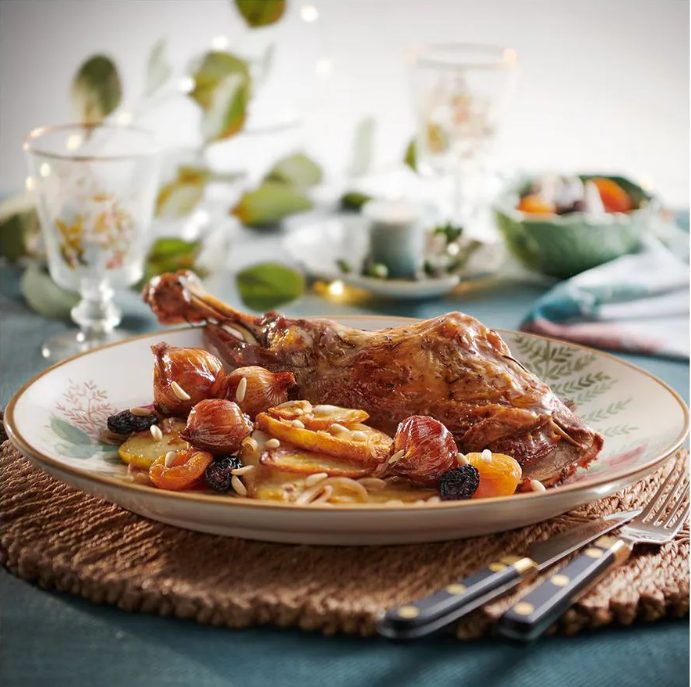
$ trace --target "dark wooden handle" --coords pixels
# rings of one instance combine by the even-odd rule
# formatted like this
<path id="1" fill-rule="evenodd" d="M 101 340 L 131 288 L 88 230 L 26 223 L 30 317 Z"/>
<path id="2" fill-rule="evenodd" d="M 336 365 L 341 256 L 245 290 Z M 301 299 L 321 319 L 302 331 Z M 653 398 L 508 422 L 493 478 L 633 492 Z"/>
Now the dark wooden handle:
<path id="1" fill-rule="evenodd" d="M 563 568 L 552 575 L 518 600 L 501 618 L 497 627 L 500 634 L 516 639 L 529 640 L 537 638 L 569 608 L 575 599 L 601 578 L 608 569 L 625 561 L 630 553 L 632 545 L 621 539 L 606 536 L 600 538 L 573 559 Z"/>
<path id="2" fill-rule="evenodd" d="M 441 590 L 423 598 L 390 610 L 384 614 L 378 625 L 378 632 L 387 638 L 401 640 L 418 638 L 432 633 L 466 614 L 537 572 L 537 563 L 528 557 L 506 556 L 474 574 L 449 585 Z"/>

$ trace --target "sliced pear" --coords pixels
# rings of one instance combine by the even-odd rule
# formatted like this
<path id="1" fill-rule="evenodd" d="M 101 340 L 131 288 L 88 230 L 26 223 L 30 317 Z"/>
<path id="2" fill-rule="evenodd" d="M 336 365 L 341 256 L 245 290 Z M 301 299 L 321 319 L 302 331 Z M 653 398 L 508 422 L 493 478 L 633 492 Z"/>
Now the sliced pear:
<path id="1" fill-rule="evenodd" d="M 346 426 L 358 423 L 363 423 L 370 417 L 366 411 L 359 409 L 353 409 L 330 405 L 312 405 L 309 401 L 300 400 L 296 401 L 289 401 L 266 411 L 269 415 L 279 419 L 303 422 L 305 428 L 316 430 L 327 430 L 335 423 Z"/>
<path id="2" fill-rule="evenodd" d="M 347 427 L 340 426 L 328 432 L 324 430 L 314 430 L 294 425 L 292 421 L 275 418 L 269 412 L 257 414 L 256 425 L 272 437 L 308 451 L 325 454 L 359 463 L 372 465 L 383 461 L 389 456 L 392 440 L 388 435 L 362 424 L 352 424 Z"/>
<path id="3" fill-rule="evenodd" d="M 260 459 L 262 465 L 281 471 L 303 474 L 325 473 L 330 476 L 348 477 L 355 478 L 367 476 L 372 473 L 372 468 L 360 465 L 327 455 L 306 451 L 283 443 L 279 448 L 265 449 Z"/>
<path id="4" fill-rule="evenodd" d="M 185 449 L 189 447 L 188 443 L 179 437 L 180 433 L 185 427 L 185 422 L 173 419 L 168 419 L 159 424 L 163 435 L 161 440 L 155 439 L 149 430 L 132 434 L 119 448 L 118 453 L 123 462 L 141 468 L 148 469 L 155 460 L 169 451 Z"/>

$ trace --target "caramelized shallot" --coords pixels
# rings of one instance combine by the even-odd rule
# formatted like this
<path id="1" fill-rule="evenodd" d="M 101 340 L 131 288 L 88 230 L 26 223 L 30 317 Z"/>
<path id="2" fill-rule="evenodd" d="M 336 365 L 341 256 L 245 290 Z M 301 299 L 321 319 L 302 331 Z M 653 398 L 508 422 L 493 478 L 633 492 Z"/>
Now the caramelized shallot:
<path id="1" fill-rule="evenodd" d="M 181 416 L 186 415 L 194 405 L 205 398 L 216 395 L 224 376 L 221 363 L 214 355 L 202 349 L 174 347 L 162 342 L 151 347 L 155 357 L 153 379 L 154 377 L 154 399 L 156 408 L 163 413 Z"/>
<path id="2" fill-rule="evenodd" d="M 196 404 L 189 414 L 185 428 L 179 435 L 195 447 L 216 454 L 233 454 L 239 450 L 243 439 L 251 434 L 254 425 L 249 418 L 236 403 L 223 399 L 205 399 Z"/>
<path id="3" fill-rule="evenodd" d="M 236 369 L 226 375 L 222 385 L 222 390 L 219 395 L 236 402 L 252 419 L 259 413 L 283 403 L 288 400 L 288 390 L 295 385 L 295 376 L 289 372 L 272 372 L 260 366 L 249 366 Z"/>
<path id="4" fill-rule="evenodd" d="M 442 423 L 429 416 L 410 416 L 399 424 L 394 439 L 392 450 L 394 460 L 389 459 L 388 472 L 405 478 L 419 485 L 436 485 L 441 475 L 456 466 L 457 447 L 453 436 Z"/>

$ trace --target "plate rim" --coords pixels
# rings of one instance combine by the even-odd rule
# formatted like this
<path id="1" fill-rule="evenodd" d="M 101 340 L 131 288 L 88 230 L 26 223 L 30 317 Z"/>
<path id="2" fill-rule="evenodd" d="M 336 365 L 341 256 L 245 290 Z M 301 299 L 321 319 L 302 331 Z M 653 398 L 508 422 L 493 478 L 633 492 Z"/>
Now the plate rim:
<path id="1" fill-rule="evenodd" d="M 540 492 L 528 492 L 476 500 L 451 501 L 428 504 L 404 504 L 391 506 L 386 504 L 341 504 L 335 505 L 313 504 L 300 506 L 290 503 L 267 503 L 262 500 L 240 497 L 230 499 L 226 496 L 194 492 L 155 490 L 157 497 L 231 506 L 247 506 L 266 510 L 285 509 L 300 512 L 340 513 L 345 512 L 409 512 L 413 509 L 420 511 L 445 510 L 484 506 L 517 500 L 559 498 L 562 494 L 598 488 L 617 481 L 627 480 L 631 483 L 656 469 L 668 459 L 681 447 L 689 432 L 689 409 L 679 393 L 668 384 L 647 370 L 611 353 L 580 344 L 528 332 L 504 328 L 495 328 L 498 333 L 518 334 L 545 341 L 568 345 L 603 356 L 643 374 L 668 392 L 680 407 L 683 417 L 683 427 L 670 446 L 644 466 L 635 469 L 624 468 L 586 483 L 578 482 Z M 88 471 L 53 458 L 34 448 L 17 428 L 14 415 L 16 405 L 29 387 L 54 370 L 82 357 L 153 336 L 159 333 L 203 329 L 203 325 L 182 325 L 175 327 L 152 331 L 125 338 L 89 351 L 81 352 L 53 364 L 34 375 L 17 389 L 5 407 L 3 421 L 9 441 L 22 453 L 38 464 L 46 464 L 52 468 L 78 477 L 142 495 L 151 494 L 153 488 L 106 475 Z M 298 319 L 332 319 L 338 322 L 345 320 L 388 320 L 401 323 L 416 323 L 422 318 L 400 316 L 347 314 L 338 316 L 305 316 Z"/>

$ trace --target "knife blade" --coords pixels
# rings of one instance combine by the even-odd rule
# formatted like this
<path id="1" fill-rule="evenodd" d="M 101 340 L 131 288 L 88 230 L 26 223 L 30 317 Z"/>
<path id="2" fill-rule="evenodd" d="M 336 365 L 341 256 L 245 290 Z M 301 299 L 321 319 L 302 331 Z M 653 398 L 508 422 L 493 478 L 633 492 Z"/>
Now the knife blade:
<path id="1" fill-rule="evenodd" d="M 600 536 L 623 525 L 641 512 L 637 510 L 614 513 L 569 529 L 546 540 L 533 543 L 528 549 L 525 556 L 504 556 L 501 560 L 491 563 L 485 568 L 426 597 L 390 610 L 383 614 L 377 625 L 378 633 L 386 638 L 400 640 L 412 640 L 428 635 L 455 621 L 500 595 Z"/>

